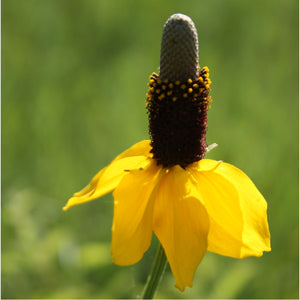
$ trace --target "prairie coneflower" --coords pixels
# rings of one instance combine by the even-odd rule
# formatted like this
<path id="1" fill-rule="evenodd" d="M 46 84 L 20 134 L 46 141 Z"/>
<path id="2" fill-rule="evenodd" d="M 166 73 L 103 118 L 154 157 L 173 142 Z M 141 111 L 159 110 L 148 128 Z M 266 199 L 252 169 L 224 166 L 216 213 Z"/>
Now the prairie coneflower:
<path id="1" fill-rule="evenodd" d="M 148 111 L 150 140 L 141 141 L 118 156 L 95 176 L 89 185 L 69 199 L 64 210 L 78 204 L 90 201 L 114 190 L 114 215 L 112 229 L 111 254 L 116 265 L 130 265 L 139 261 L 150 246 L 153 231 L 157 237 L 170 265 L 178 289 L 184 291 L 186 286 L 192 286 L 193 276 L 206 251 L 236 258 L 244 258 L 250 256 L 261 256 L 264 251 L 270 251 L 270 237 L 266 213 L 267 207 L 266 201 L 247 175 L 237 168 L 227 163 L 203 158 L 208 148 L 206 143 L 207 113 L 211 100 L 209 95 L 210 87 L 209 71 L 207 67 L 200 69 L 198 62 L 198 38 L 196 29 L 191 19 L 183 14 L 174 14 L 166 22 L 163 31 L 159 74 L 153 73 L 150 77 L 146 105 Z"/>

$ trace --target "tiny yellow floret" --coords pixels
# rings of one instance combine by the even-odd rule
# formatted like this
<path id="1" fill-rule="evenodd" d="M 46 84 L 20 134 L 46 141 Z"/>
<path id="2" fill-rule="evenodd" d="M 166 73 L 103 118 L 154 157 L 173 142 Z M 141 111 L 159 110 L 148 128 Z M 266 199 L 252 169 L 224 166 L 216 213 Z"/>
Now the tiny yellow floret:
<path id="1" fill-rule="evenodd" d="M 165 98 L 165 94 L 164 93 L 162 94 L 158 97 L 159 100 L 163 100 L 161 99 Z"/>

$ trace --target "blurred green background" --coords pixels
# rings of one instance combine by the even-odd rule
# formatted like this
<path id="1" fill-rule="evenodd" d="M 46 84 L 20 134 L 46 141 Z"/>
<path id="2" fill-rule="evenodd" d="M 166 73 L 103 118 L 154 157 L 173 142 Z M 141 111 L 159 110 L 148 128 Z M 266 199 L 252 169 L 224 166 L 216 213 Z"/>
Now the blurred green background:
<path id="1" fill-rule="evenodd" d="M 161 298 L 298 298 L 299 264 L 298 195 L 298 80 L 298 0 L 292 0 L 189 0 L 144 1 L 122 0 L 2 0 L 2 249 L 2 298 L 134 298 L 140 295 L 155 254 L 156 239 L 139 264 L 128 267 L 112 265 L 110 254 L 110 234 L 113 210 L 113 197 L 108 195 L 99 200 L 63 212 L 62 207 L 73 193 L 85 186 L 96 172 L 107 164 L 118 154 L 140 140 L 148 138 L 147 117 L 144 103 L 149 74 L 158 70 L 162 27 L 171 14 L 179 12 L 189 15 L 195 23 L 199 34 L 200 66 L 209 66 L 212 82 L 212 108 L 209 112 L 207 143 L 216 142 L 220 145 L 207 156 L 234 164 L 247 173 L 268 201 L 268 215 L 272 240 L 272 251 L 259 258 L 237 260 L 208 253 L 198 268 L 194 280 L 194 287 L 182 293 L 175 289 L 172 273 L 167 269 L 156 297 Z"/>

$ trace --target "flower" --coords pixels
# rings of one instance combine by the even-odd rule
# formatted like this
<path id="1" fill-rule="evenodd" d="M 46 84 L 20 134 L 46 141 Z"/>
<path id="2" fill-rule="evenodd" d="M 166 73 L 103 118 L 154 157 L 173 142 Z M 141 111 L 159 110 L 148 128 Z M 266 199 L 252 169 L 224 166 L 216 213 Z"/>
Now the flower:
<path id="1" fill-rule="evenodd" d="M 206 66 L 199 71 L 198 62 L 198 45 L 196 29 L 191 19 L 181 14 L 175 14 L 170 17 L 164 26 L 159 75 L 154 73 L 150 77 L 149 88 L 146 104 L 148 111 L 151 140 L 141 141 L 119 155 L 93 178 L 89 185 L 69 199 L 64 210 L 72 206 L 93 200 L 114 190 L 114 213 L 112 231 L 111 254 L 116 265 L 130 265 L 139 261 L 150 246 L 153 231 L 163 247 L 179 290 L 184 291 L 186 286 L 192 286 L 193 276 L 206 251 L 236 258 L 244 258 L 250 256 L 261 256 L 264 251 L 270 251 L 270 237 L 267 219 L 267 203 L 261 194 L 247 175 L 237 168 L 227 163 L 204 158 L 207 148 L 205 137 L 207 126 L 207 113 L 211 100 L 208 95 L 210 88 L 209 70 Z"/>

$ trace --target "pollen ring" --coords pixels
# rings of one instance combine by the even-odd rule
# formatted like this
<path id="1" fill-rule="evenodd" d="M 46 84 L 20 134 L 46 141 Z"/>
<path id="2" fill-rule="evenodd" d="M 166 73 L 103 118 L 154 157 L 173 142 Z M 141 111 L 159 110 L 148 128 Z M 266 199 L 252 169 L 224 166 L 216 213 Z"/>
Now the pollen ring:
<path id="1" fill-rule="evenodd" d="M 148 111 L 149 125 L 153 158 L 156 159 L 158 165 L 162 165 L 167 168 L 178 164 L 184 168 L 188 165 L 194 162 L 204 158 L 207 146 L 205 136 L 207 128 L 207 111 L 210 107 L 211 99 L 209 95 L 210 89 L 209 69 L 205 67 L 199 71 L 197 80 L 188 79 L 186 82 L 165 80 L 163 83 L 158 74 L 154 73 L 150 76 L 149 87 L 147 95 L 146 106 Z"/>

